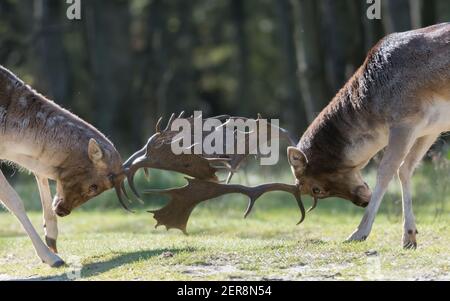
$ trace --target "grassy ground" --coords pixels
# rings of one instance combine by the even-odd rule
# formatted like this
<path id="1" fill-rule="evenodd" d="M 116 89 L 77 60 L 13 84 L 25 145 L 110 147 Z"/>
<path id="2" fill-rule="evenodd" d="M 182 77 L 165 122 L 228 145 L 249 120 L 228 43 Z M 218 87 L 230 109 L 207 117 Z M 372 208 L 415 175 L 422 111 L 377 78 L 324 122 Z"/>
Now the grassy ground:
<path id="1" fill-rule="evenodd" d="M 281 193 L 272 193 L 257 202 L 253 213 L 246 220 L 241 218 L 246 205 L 245 199 L 238 196 L 230 196 L 203 204 L 194 211 L 189 223 L 187 236 L 176 230 L 154 229 L 155 222 L 149 213 L 130 214 L 104 205 L 114 203 L 113 195 L 107 193 L 98 203 L 96 209 L 92 204 L 59 221 L 60 237 L 58 242 L 61 255 L 68 263 L 67 267 L 53 269 L 39 262 L 35 255 L 30 241 L 23 233 L 16 219 L 7 213 L 0 213 L 0 279 L 23 279 L 66 280 L 80 275 L 82 280 L 258 280 L 270 279 L 291 280 L 385 280 L 427 280 L 450 279 L 450 239 L 448 207 L 448 197 L 445 189 L 439 185 L 433 189 L 433 195 L 427 195 L 429 185 L 435 181 L 432 174 L 425 167 L 415 179 L 416 194 L 420 200 L 416 204 L 419 246 L 416 251 L 406 251 L 401 248 L 402 229 L 398 191 L 395 185 L 385 199 L 371 235 L 367 242 L 347 244 L 342 243 L 360 221 L 363 211 L 348 202 L 340 200 L 322 201 L 316 210 L 309 214 L 302 225 L 296 226 L 299 214 L 292 199 Z M 40 213 L 33 211 L 29 216 L 42 234 Z M 162 182 L 170 181 L 162 176 L 158 180 Z M 442 179 L 442 174 L 435 177 Z"/>

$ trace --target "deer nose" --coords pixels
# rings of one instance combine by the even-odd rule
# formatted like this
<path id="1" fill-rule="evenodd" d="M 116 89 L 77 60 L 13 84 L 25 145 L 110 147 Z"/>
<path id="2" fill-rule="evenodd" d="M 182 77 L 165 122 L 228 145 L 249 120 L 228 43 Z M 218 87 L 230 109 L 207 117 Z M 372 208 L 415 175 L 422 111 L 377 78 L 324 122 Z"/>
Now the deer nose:
<path id="1" fill-rule="evenodd" d="M 53 203 L 53 210 L 57 216 L 62 217 L 69 215 L 72 212 L 66 208 L 62 205 L 63 199 L 55 199 Z"/>
<path id="2" fill-rule="evenodd" d="M 69 215 L 71 212 L 71 211 L 67 209 L 60 205 L 54 208 L 54 212 L 55 212 L 57 216 L 62 217 Z"/>

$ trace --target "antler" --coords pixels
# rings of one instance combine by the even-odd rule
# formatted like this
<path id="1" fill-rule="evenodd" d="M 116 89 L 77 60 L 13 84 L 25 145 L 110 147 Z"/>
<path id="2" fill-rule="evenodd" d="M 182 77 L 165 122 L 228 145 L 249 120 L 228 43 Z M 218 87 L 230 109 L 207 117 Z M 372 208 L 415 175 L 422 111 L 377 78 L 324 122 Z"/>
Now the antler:
<path id="1" fill-rule="evenodd" d="M 166 206 L 160 209 L 149 211 L 154 214 L 154 218 L 158 221 L 155 227 L 165 225 L 167 229 L 176 228 L 186 233 L 187 222 L 192 211 L 196 205 L 206 200 L 212 199 L 225 194 L 238 193 L 248 196 L 249 202 L 244 217 L 247 217 L 251 211 L 257 199 L 265 193 L 272 191 L 283 191 L 288 192 L 294 195 L 301 212 L 301 218 L 299 224 L 305 219 L 305 209 L 301 197 L 299 186 L 280 183 L 270 183 L 252 187 L 232 184 L 223 184 L 197 179 L 186 178 L 188 184 L 182 187 L 178 188 L 162 190 L 148 190 L 143 193 L 161 194 L 169 196 L 170 200 Z"/>
<path id="2" fill-rule="evenodd" d="M 215 174 L 218 169 L 211 166 L 210 159 L 200 156 L 192 154 L 182 154 L 176 155 L 172 152 L 171 147 L 172 140 L 178 132 L 169 130 L 175 118 L 173 114 L 172 114 L 167 125 L 164 130 L 160 129 L 162 118 L 159 119 L 156 126 L 156 133 L 150 137 L 145 146 L 127 159 L 123 166 L 123 172 L 127 179 L 130 187 L 134 194 L 140 199 L 140 196 L 134 184 L 134 177 L 136 172 L 141 168 L 154 168 L 179 172 L 196 178 L 213 181 L 219 180 Z M 183 111 L 177 118 L 182 118 L 184 113 Z M 218 160 L 223 158 L 212 158 Z M 126 191 L 122 188 L 124 192 Z"/>
<path id="3" fill-rule="evenodd" d="M 194 178 L 186 178 L 188 183 L 185 187 L 163 190 L 150 190 L 145 193 L 155 193 L 169 195 L 171 200 L 166 206 L 153 212 L 158 225 L 164 225 L 168 228 L 177 228 L 186 233 L 186 227 L 188 219 L 194 207 L 200 202 L 226 194 L 233 193 L 240 193 L 249 196 L 249 204 L 245 216 L 249 214 L 256 200 L 265 192 L 278 190 L 289 192 L 295 196 L 302 215 L 300 223 L 305 219 L 305 212 L 298 186 L 279 183 L 272 183 L 251 187 L 240 185 L 229 185 L 232 176 L 250 154 L 249 143 L 249 133 L 244 133 L 244 141 L 239 141 L 246 145 L 244 154 L 224 155 L 192 154 L 174 154 L 171 148 L 174 138 L 179 132 L 171 129 L 173 122 L 177 119 L 183 118 L 183 112 L 177 118 L 172 114 L 165 128 L 161 130 L 162 117 L 156 123 L 156 133 L 149 139 L 144 147 L 132 155 L 123 165 L 122 174 L 117 176 L 114 182 L 117 195 L 121 204 L 126 210 L 130 211 L 123 199 L 124 195 L 128 199 L 124 185 L 125 178 L 127 178 L 130 188 L 140 201 L 140 196 L 134 184 L 134 174 L 142 167 L 147 174 L 147 168 L 153 168 L 178 172 Z M 279 138 L 286 139 L 292 145 L 296 144 L 287 131 L 267 122 L 267 131 L 278 130 Z M 213 118 L 226 122 L 219 127 L 213 129 L 209 132 L 202 132 L 206 136 L 233 120 L 239 119 L 246 120 L 246 118 L 223 115 Z M 216 172 L 223 169 L 229 172 L 226 183 L 220 185 Z M 185 118 L 193 126 L 196 117 Z M 232 133 L 236 141 L 238 135 L 237 130 Z M 255 124 L 260 127 L 260 115 Z"/>

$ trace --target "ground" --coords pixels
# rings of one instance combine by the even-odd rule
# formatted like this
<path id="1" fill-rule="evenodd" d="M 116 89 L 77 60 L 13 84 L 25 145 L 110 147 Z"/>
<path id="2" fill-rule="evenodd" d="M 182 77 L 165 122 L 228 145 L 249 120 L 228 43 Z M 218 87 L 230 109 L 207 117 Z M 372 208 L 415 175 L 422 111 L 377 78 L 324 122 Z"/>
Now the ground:
<path id="1" fill-rule="evenodd" d="M 0 214 L 0 279 L 27 279 L 60 280 L 73 279 L 80 272 L 82 280 L 262 280 L 270 279 L 279 280 L 379 280 L 383 279 L 396 280 L 400 279 L 417 280 L 450 280 L 450 243 L 448 225 L 440 222 L 425 221 L 420 223 L 419 248 L 414 251 L 403 250 L 400 244 L 402 227 L 400 221 L 389 221 L 386 216 L 379 216 L 372 234 L 366 242 L 346 244 L 342 242 L 360 220 L 357 215 L 334 214 L 318 211 L 310 214 L 304 224 L 295 226 L 296 212 L 288 209 L 261 211 L 245 220 L 241 216 L 241 212 L 234 210 L 221 211 L 204 208 L 196 211 L 189 226 L 190 235 L 186 236 L 177 230 L 153 229 L 151 217 L 145 213 L 133 215 L 120 211 L 75 213 L 61 221 L 61 234 L 59 242 L 62 257 L 68 261 L 69 267 L 54 269 L 40 263 L 33 252 L 31 242 L 22 232 L 14 218 L 6 214 Z M 35 224 L 40 224 L 40 215 L 31 214 Z"/>
<path id="2" fill-rule="evenodd" d="M 253 213 L 245 220 L 242 216 L 246 205 L 245 198 L 233 195 L 206 202 L 194 210 L 188 225 L 188 236 L 175 229 L 167 231 L 162 227 L 154 230 L 155 220 L 143 209 L 161 207 L 161 200 L 152 201 L 144 208 L 133 206 L 138 213 L 132 214 L 114 208 L 116 201 L 113 193 L 107 193 L 76 210 L 70 216 L 59 219 L 60 233 L 58 247 L 62 257 L 68 265 L 61 268 L 51 268 L 41 263 L 34 253 L 31 242 L 24 234 L 17 220 L 7 212 L 0 212 L 0 280 L 20 279 L 29 280 L 277 280 L 450 280 L 450 260 L 449 197 L 445 185 L 435 185 L 448 177 L 448 170 L 440 173 L 423 170 L 415 177 L 415 209 L 419 233 L 417 250 L 403 250 L 401 246 L 402 225 L 398 186 L 393 185 L 384 200 L 370 237 L 364 243 L 342 243 L 359 223 L 364 211 L 347 201 L 336 199 L 322 200 L 301 225 L 295 225 L 300 216 L 292 197 L 282 193 L 271 193 L 257 201 Z M 36 201 L 26 203 L 32 221 L 38 230 L 42 234 L 41 218 Z M 18 190 L 25 200 L 36 198 L 37 192 L 33 185 L 26 189 L 19 185 Z M 153 178 L 153 182 L 171 182 L 162 175 Z M 374 177 L 368 174 L 370 185 Z M 262 179 L 249 179 L 253 183 Z M 289 181 L 289 175 L 281 181 Z"/>

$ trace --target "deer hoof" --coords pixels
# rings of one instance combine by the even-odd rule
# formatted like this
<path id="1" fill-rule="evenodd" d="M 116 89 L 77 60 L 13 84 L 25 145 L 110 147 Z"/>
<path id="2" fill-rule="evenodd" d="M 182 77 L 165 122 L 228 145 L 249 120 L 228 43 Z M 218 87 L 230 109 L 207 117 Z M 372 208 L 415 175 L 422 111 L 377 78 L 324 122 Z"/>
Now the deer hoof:
<path id="1" fill-rule="evenodd" d="M 412 230 L 410 229 L 405 232 L 403 236 L 403 248 L 409 250 L 415 250 L 417 247 L 416 234 L 418 233 L 417 230 Z"/>
<path id="2" fill-rule="evenodd" d="M 56 239 L 55 239 L 45 236 L 45 240 L 47 245 L 52 252 L 56 254 L 57 252 L 58 254 L 56 243 Z"/>
<path id="3" fill-rule="evenodd" d="M 364 233 L 361 233 L 361 232 L 357 230 L 349 236 L 345 241 L 346 243 L 353 242 L 361 242 L 366 240 L 368 235 Z"/>
<path id="4" fill-rule="evenodd" d="M 65 262 L 63 260 L 59 260 L 57 261 L 50 266 L 53 268 L 58 268 L 65 265 Z"/>

